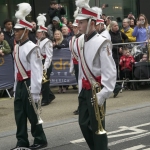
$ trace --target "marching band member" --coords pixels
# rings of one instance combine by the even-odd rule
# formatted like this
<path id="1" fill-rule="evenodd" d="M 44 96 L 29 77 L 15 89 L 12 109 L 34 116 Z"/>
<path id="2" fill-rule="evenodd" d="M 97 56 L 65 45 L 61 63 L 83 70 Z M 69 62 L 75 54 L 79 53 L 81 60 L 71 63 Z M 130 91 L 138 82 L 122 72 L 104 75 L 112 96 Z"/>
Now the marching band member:
<path id="1" fill-rule="evenodd" d="M 74 35 L 71 39 L 69 44 L 69 48 L 71 52 L 70 68 L 70 73 L 74 73 L 76 78 L 77 84 L 78 82 L 78 57 L 74 50 L 74 46 L 75 42 L 81 35 L 79 32 L 78 26 L 78 22 L 76 19 L 73 24 L 71 25 L 73 25 L 73 29 Z M 76 111 L 75 109 L 74 113 L 73 111 L 74 115 L 78 115 L 79 111 L 78 113 L 78 107 Z"/>
<path id="2" fill-rule="evenodd" d="M 108 31 L 109 30 L 106 30 L 104 26 L 105 26 L 104 21 L 103 19 L 97 19 L 96 24 L 96 29 L 99 34 L 107 39 L 111 41 L 111 37 Z"/>
<path id="3" fill-rule="evenodd" d="M 104 21 L 105 20 L 101 19 L 102 13 L 102 9 L 98 7 L 92 7 L 92 9 L 98 13 L 98 19 L 96 21 L 96 28 L 97 32 L 107 39 L 111 41 L 111 37 L 108 31 L 108 30 L 105 29 L 105 26 Z"/>
<path id="4" fill-rule="evenodd" d="M 42 104 L 40 105 L 44 106 L 50 104 L 55 98 L 55 97 L 51 90 L 50 89 L 50 84 L 49 77 L 50 79 L 50 74 L 52 71 L 52 64 L 53 50 L 53 46 L 52 42 L 48 39 L 46 35 L 47 35 L 47 28 L 45 26 L 46 19 L 45 14 L 40 14 L 37 18 L 38 23 L 37 24 L 39 27 L 38 31 L 37 29 L 37 34 L 38 42 L 37 42 L 40 48 L 41 54 L 43 56 L 43 60 L 42 60 L 44 68 L 43 69 L 43 70 L 46 74 L 46 78 L 48 81 L 42 84 L 42 91 L 41 89 L 42 95 Z"/>
<path id="5" fill-rule="evenodd" d="M 21 3 L 19 4 L 18 5 L 19 9 L 16 13 L 15 15 L 18 20 L 14 27 L 15 33 L 15 40 L 20 44 L 16 44 L 14 51 L 15 69 L 15 81 L 14 88 L 15 94 L 14 105 L 15 119 L 17 127 L 17 131 L 16 136 L 18 141 L 17 142 L 16 146 L 17 148 L 22 147 L 33 149 L 39 149 L 47 146 L 47 142 L 46 137 L 41 124 L 36 125 L 38 121 L 37 116 L 37 114 L 34 109 L 33 105 L 31 105 L 31 102 L 35 104 L 34 107 L 40 100 L 40 96 L 42 77 L 43 72 L 40 51 L 39 47 L 29 40 L 28 36 L 29 30 L 32 30 L 32 24 L 25 20 L 25 17 L 29 14 L 31 10 L 31 6 L 27 3 Z M 29 146 L 28 133 L 27 122 L 27 118 L 28 118 L 31 125 L 31 133 L 34 138 L 34 142 L 33 145 Z M 30 85 L 30 88 L 26 88 L 29 87 Z M 30 90 L 30 95 L 29 93 Z"/>
<path id="6" fill-rule="evenodd" d="M 77 0 L 76 3 L 77 7 L 79 7 L 79 13 L 76 18 L 78 21 L 78 25 L 80 33 L 83 33 L 84 39 L 81 35 L 76 42 L 77 46 L 73 46 L 78 53 L 79 71 L 79 77 L 78 82 L 80 95 L 79 93 L 79 124 L 84 137 L 88 145 L 91 150 L 108 150 L 107 134 L 103 134 L 99 135 L 95 134 L 98 128 L 98 123 L 95 116 L 95 110 L 91 102 L 91 98 L 96 97 L 97 99 L 97 105 L 102 106 L 107 98 L 109 97 L 114 89 L 116 81 L 116 69 L 114 61 L 112 57 L 112 43 L 108 40 L 97 33 L 95 27 L 98 16 L 97 12 L 91 9 L 88 4 L 86 0 Z M 94 83 L 99 83 L 103 86 L 102 90 L 94 95 L 92 94 Z"/>

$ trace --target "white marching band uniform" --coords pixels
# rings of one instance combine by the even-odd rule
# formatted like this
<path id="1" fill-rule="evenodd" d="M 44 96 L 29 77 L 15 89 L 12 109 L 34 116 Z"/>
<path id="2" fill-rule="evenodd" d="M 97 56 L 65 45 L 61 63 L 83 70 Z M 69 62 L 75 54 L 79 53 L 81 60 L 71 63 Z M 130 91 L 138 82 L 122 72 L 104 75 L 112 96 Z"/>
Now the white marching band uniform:
<path id="1" fill-rule="evenodd" d="M 38 42 L 39 44 L 41 55 L 45 58 L 44 69 L 45 70 L 47 70 L 50 66 L 52 61 L 53 53 L 53 46 L 51 41 L 47 38 L 44 39 Z"/>
<path id="2" fill-rule="evenodd" d="M 40 96 L 39 95 L 41 91 L 41 85 L 43 73 L 41 57 L 40 52 L 40 48 L 31 41 L 29 41 L 22 45 L 18 45 L 18 43 L 15 47 L 14 54 L 14 58 L 16 63 L 14 63 L 15 67 L 15 76 L 14 91 L 16 90 L 17 80 L 17 74 L 20 72 L 22 75 L 23 79 L 27 79 L 29 77 L 24 74 L 24 70 L 28 72 L 31 71 L 31 86 L 30 84 L 31 89 L 31 93 L 33 98 L 36 103 L 40 98 Z M 19 65 L 19 61 L 21 61 L 21 65 Z M 18 73 L 18 67 L 20 71 Z M 25 69 L 22 69 L 22 65 L 23 65 L 23 68 Z M 19 56 L 16 56 L 17 55 Z"/>
<path id="3" fill-rule="evenodd" d="M 76 40 L 76 36 L 73 36 L 69 43 L 69 48 L 71 52 L 70 66 L 70 68 L 69 72 L 73 74 L 74 72 L 74 65 L 73 61 L 74 57 L 78 62 L 78 57 L 74 50 L 74 46 L 76 42 L 77 38 Z"/>
<path id="4" fill-rule="evenodd" d="M 100 35 L 111 41 L 111 37 L 108 31 L 108 30 L 105 29 L 104 31 L 100 33 Z"/>
<path id="5" fill-rule="evenodd" d="M 102 90 L 98 93 L 97 92 L 98 99 L 102 102 L 101 106 L 105 100 L 105 99 L 109 98 L 109 97 L 114 89 L 114 88 L 116 81 L 116 69 L 114 61 L 112 57 L 112 43 L 108 40 L 97 33 L 93 38 L 88 41 L 84 43 L 84 39 L 84 35 L 80 36 L 78 41 L 79 41 L 78 45 L 74 45 L 74 49 L 77 55 L 79 55 L 78 53 L 77 46 L 82 50 L 84 44 L 85 54 L 84 52 L 85 59 L 89 68 L 95 77 L 100 76 L 101 76 L 101 84 L 104 86 Z M 85 78 L 84 74 L 82 70 L 80 57 L 78 57 L 79 65 L 79 81 L 78 79 L 79 92 L 79 94 L 82 88 L 82 79 Z M 103 64 L 103 66 L 99 65 L 102 64 Z"/>

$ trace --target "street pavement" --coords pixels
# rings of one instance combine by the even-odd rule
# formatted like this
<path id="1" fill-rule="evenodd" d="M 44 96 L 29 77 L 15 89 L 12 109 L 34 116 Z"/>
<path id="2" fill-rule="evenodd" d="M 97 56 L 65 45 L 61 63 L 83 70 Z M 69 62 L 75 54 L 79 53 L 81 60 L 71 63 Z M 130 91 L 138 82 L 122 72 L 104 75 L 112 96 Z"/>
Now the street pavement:
<path id="1" fill-rule="evenodd" d="M 124 91 L 117 96 L 117 98 L 113 98 L 111 95 L 111 98 L 107 100 L 106 127 L 109 141 L 109 148 L 112 150 L 150 150 L 150 103 L 150 89 L 146 88 L 141 90 L 135 91 Z M 77 91 L 70 88 L 65 94 L 57 94 L 57 88 L 52 88 L 52 91 L 56 94 L 56 99 L 49 105 L 42 108 L 42 113 L 41 117 L 44 121 L 43 127 L 47 137 L 48 141 L 48 147 L 44 150 L 87 150 L 89 149 L 81 133 L 78 123 L 78 116 L 73 115 L 73 111 L 78 107 L 77 96 L 78 96 Z M 11 148 L 15 147 L 16 141 L 15 135 L 16 127 L 14 119 L 13 108 L 13 99 L 5 98 L 1 98 L 0 101 L 0 150 L 8 150 Z M 29 131 L 29 139 L 31 144 L 33 143 L 33 139 L 30 133 L 30 124 L 28 125 Z"/>

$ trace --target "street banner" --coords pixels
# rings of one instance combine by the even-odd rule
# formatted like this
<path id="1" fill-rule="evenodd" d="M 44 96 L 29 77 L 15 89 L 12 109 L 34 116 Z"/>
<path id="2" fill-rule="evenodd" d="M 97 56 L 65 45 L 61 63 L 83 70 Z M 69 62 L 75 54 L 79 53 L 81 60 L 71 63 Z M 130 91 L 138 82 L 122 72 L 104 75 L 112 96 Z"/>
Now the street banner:
<path id="1" fill-rule="evenodd" d="M 53 62 L 53 67 L 52 72 L 50 78 L 50 84 L 51 86 L 68 85 L 75 85 L 77 84 L 76 80 L 75 75 L 73 75 L 69 73 L 70 63 L 71 53 L 69 49 L 67 48 L 65 49 L 54 49 L 53 52 L 53 59 L 52 64 Z"/>
<path id="2" fill-rule="evenodd" d="M 8 89 L 12 87 L 13 87 L 14 83 L 14 72 L 13 59 L 11 54 L 3 56 L 0 56 L 0 90 L 4 89 Z"/>

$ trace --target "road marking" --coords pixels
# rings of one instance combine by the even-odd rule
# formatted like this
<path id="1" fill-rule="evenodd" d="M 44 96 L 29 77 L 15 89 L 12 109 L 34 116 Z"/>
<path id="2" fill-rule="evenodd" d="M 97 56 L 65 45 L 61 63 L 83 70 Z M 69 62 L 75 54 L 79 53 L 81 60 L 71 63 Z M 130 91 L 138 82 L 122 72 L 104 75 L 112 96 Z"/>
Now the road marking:
<path id="1" fill-rule="evenodd" d="M 122 143 L 133 140 L 145 137 L 145 136 L 149 136 L 150 134 L 150 132 L 146 133 L 134 136 L 126 138 L 116 141 L 114 141 L 108 144 L 110 146 L 111 146 Z"/>
<path id="2" fill-rule="evenodd" d="M 139 145 L 137 146 L 136 146 L 129 148 L 123 150 L 138 150 L 145 147 L 144 145 Z"/>
<path id="3" fill-rule="evenodd" d="M 127 127 L 125 126 L 119 127 L 120 129 L 115 131 L 109 132 L 108 133 L 108 138 L 112 138 L 117 137 L 131 135 L 136 134 L 140 134 L 138 135 L 137 135 L 130 137 L 125 138 L 120 140 L 114 141 L 108 144 L 110 146 L 111 146 L 122 143 L 133 140 L 145 137 L 150 135 L 150 132 L 147 132 L 147 130 L 138 129 L 136 128 L 150 125 L 150 123 L 144 123 L 146 124 L 136 125 L 138 126 Z M 85 142 L 85 139 L 83 138 L 79 139 L 71 141 L 70 142 L 70 143 L 75 144 L 81 143 Z M 127 131 L 127 130 L 131 131 L 135 131 L 134 132 L 119 134 L 115 135 L 111 135 L 111 134 L 115 134 L 120 132 Z M 141 134 L 142 133 L 144 134 Z"/>
<path id="4" fill-rule="evenodd" d="M 75 144 L 82 143 L 86 141 L 84 140 L 86 139 L 82 138 L 81 139 L 70 141 L 70 143 Z"/>
<path id="5" fill-rule="evenodd" d="M 130 127 L 124 126 L 119 127 L 120 129 L 115 131 L 109 132 L 107 133 L 109 134 L 107 134 L 109 138 L 113 138 L 118 137 L 131 135 L 143 133 L 148 131 L 147 130 L 139 129 L 137 128 L 141 127 L 148 126 L 150 125 L 150 123 L 144 123 L 146 124 L 142 124 Z M 127 130 L 132 131 L 133 131 L 133 132 L 116 134 L 117 133 L 127 131 Z"/>

